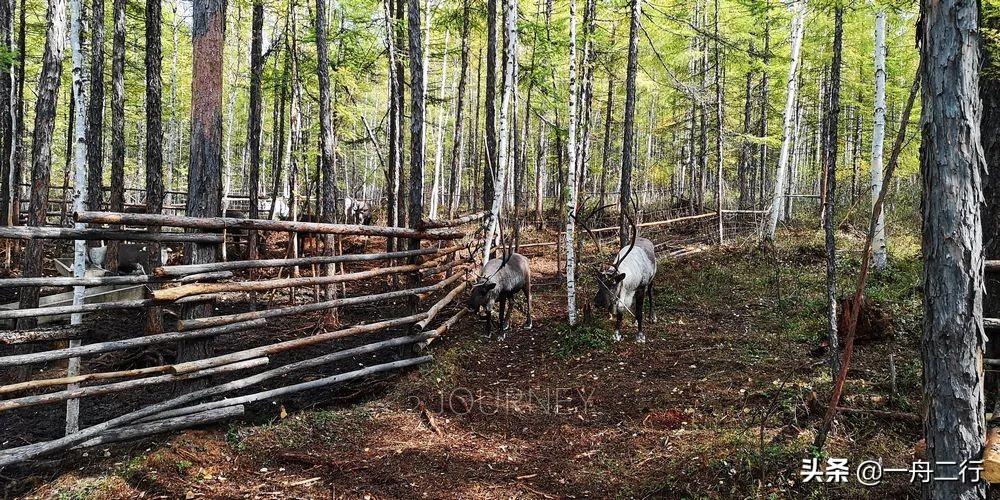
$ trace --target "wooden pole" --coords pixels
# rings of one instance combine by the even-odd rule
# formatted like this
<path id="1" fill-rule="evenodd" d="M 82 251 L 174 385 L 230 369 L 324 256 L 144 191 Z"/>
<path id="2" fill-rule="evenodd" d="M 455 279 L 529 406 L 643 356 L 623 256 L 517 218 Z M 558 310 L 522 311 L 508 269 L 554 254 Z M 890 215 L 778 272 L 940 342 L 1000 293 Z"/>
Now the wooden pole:
<path id="1" fill-rule="evenodd" d="M 117 429 L 111 429 L 102 433 L 96 437 L 78 445 L 72 449 L 78 449 L 97 446 L 122 441 L 135 439 L 163 432 L 174 431 L 234 418 L 242 416 L 245 410 L 243 405 L 236 405 L 172 418 L 159 420 L 146 423 L 127 426 Z"/>
<path id="2" fill-rule="evenodd" d="M 468 283 L 464 281 L 443 298 L 432 306 L 427 312 L 427 317 L 416 324 L 419 329 L 424 330 L 427 326 L 443 308 L 453 301 L 455 297 L 467 288 Z M 455 276 L 459 276 L 457 273 Z"/>
<path id="3" fill-rule="evenodd" d="M 181 276 L 198 273 L 232 270 L 280 267 L 290 267 L 303 265 L 387 260 L 439 253 L 439 248 L 424 248 L 419 250 L 373 254 L 357 254 L 330 256 L 319 256 L 287 259 L 244 260 L 195 265 L 182 265 L 158 267 L 153 271 L 153 275 L 158 277 Z"/>
<path id="4" fill-rule="evenodd" d="M 460 226 L 475 221 L 482 221 L 489 213 L 485 211 L 482 211 L 449 220 L 442 220 L 424 219 L 420 221 L 419 228 L 423 230 Z"/>
<path id="5" fill-rule="evenodd" d="M 20 226 L 0 226 L 0 238 L 6 238 L 26 240 L 37 239 L 95 240 L 116 240 L 139 241 L 172 242 L 189 242 L 207 244 L 219 244 L 224 242 L 224 234 L 165 232 L 154 232 L 120 231 L 97 229 L 91 229 Z"/>
<path id="6" fill-rule="evenodd" d="M 59 287 L 84 286 L 133 285 L 151 283 L 183 283 L 192 281 L 226 279 L 233 277 L 233 273 L 229 271 L 216 271 L 184 276 L 178 280 L 162 277 L 147 275 L 110 276 L 77 278 L 71 277 L 46 277 L 24 278 L 0 279 L 0 288 L 9 287 L 36 286 L 55 286 Z"/>

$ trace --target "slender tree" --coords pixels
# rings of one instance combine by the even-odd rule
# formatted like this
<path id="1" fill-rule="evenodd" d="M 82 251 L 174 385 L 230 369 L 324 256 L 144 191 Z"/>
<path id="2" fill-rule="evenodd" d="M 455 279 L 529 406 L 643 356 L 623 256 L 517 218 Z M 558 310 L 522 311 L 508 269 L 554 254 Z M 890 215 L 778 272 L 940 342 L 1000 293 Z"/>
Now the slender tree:
<path id="1" fill-rule="evenodd" d="M 162 23 L 161 0 L 147 0 L 145 29 L 146 41 L 145 61 L 146 83 L 146 127 L 145 158 L 146 180 L 146 213 L 162 213 L 164 192 L 163 180 L 162 84 L 161 69 L 162 64 L 161 43 L 161 27 Z M 155 307 L 147 309 L 147 333 L 154 334 L 162 332 L 163 328 L 162 309 Z M 148 269 L 154 269 L 162 265 L 159 244 L 151 242 L 147 245 Z M 157 231 L 160 229 L 152 226 L 151 231 Z"/>
<path id="2" fill-rule="evenodd" d="M 871 184 L 873 205 L 882 188 L 883 156 L 883 146 L 885 133 L 886 107 L 886 19 L 887 15 L 885 10 L 879 10 L 876 15 L 875 24 L 875 86 L 874 113 L 872 137 Z M 876 232 L 873 241 L 873 266 L 876 271 L 883 271 L 887 264 L 887 253 L 885 231 L 885 219 L 884 210 L 880 210 L 876 226 Z"/>
<path id="3" fill-rule="evenodd" d="M 484 247 L 484 262 L 489 260 L 491 254 L 493 237 L 498 233 L 501 216 L 508 167 L 511 162 L 511 141 L 514 135 L 512 112 L 514 106 L 516 81 L 514 75 L 517 62 L 516 54 L 518 41 L 517 34 L 517 2 L 511 1 L 505 5 L 505 25 L 506 57 L 504 66 L 503 93 L 500 106 L 498 155 L 496 163 L 492 202 Z"/>
<path id="4" fill-rule="evenodd" d="M 424 120 L 425 112 L 423 56 L 419 0 L 407 0 L 407 15 L 410 70 L 411 106 L 410 141 L 409 214 L 409 227 L 415 227 L 419 226 L 423 210 L 422 204 L 423 198 L 424 140 Z M 409 249 L 418 249 L 420 243 L 419 239 L 410 239 Z"/>
<path id="5" fill-rule="evenodd" d="M 262 99 L 261 76 L 263 69 L 263 56 L 262 52 L 263 36 L 264 6 L 261 0 L 257 0 L 253 3 L 251 46 L 250 95 L 248 125 L 248 145 L 250 161 L 249 170 L 249 217 L 254 219 L 259 218 L 259 201 L 261 158 L 262 114 Z M 248 257 L 252 260 L 257 258 L 257 231 L 251 230 L 248 235 Z"/>
<path id="6" fill-rule="evenodd" d="M 104 0 L 92 0 L 90 16 L 91 33 L 90 76 L 89 80 L 90 90 L 86 132 L 88 176 L 87 205 L 91 210 L 100 210 L 103 199 L 103 161 L 104 157 L 103 140 L 103 133 L 105 93 L 104 78 L 105 30 L 104 26 L 105 18 Z"/>
<path id="7" fill-rule="evenodd" d="M 640 28 L 641 0 L 630 0 L 631 15 L 628 58 L 626 80 L 626 96 L 624 112 L 624 137 L 622 151 L 621 176 L 619 198 L 619 224 L 620 228 L 619 237 L 621 246 L 627 245 L 630 237 L 630 232 L 626 222 L 626 217 L 631 197 L 632 172 L 635 164 L 635 118 L 636 96 L 636 81 L 638 66 L 638 35 Z"/>
<path id="8" fill-rule="evenodd" d="M 470 26 L 470 0 L 463 0 L 463 17 L 460 64 L 460 73 L 458 86 L 451 161 L 449 191 L 450 197 L 448 211 L 449 218 L 453 218 L 458 209 L 459 199 L 460 167 L 460 150 L 463 139 L 463 109 L 466 90 L 470 42 L 469 38 Z"/>
<path id="9" fill-rule="evenodd" d="M 840 352 L 838 335 L 836 253 L 835 219 L 836 199 L 836 178 L 839 142 L 838 138 L 839 128 L 841 75 L 843 36 L 843 7 L 838 4 L 835 10 L 833 60 L 831 65 L 828 116 L 826 118 L 827 123 L 826 158 L 825 162 L 827 182 L 823 221 L 827 256 L 827 304 L 828 336 L 830 355 L 831 378 L 835 379 L 839 372 Z"/>
<path id="10" fill-rule="evenodd" d="M 576 124 L 577 120 L 576 41 L 576 0 L 569 0 L 569 95 L 567 149 L 567 155 L 570 160 L 568 178 L 570 189 L 567 206 L 568 214 L 566 221 L 566 237 L 565 241 L 566 263 L 567 304 L 568 320 L 571 326 L 576 325 L 576 293 L 575 270 L 576 266 L 575 251 L 575 230 L 574 219 L 576 215 L 577 191 L 574 186 L 576 185 L 577 168 L 583 166 L 581 162 L 577 162 L 577 139 Z"/>
<path id="11" fill-rule="evenodd" d="M 125 125 L 124 78 L 125 67 L 126 23 L 126 0 L 114 0 L 113 11 L 112 86 L 111 109 L 111 169 L 109 206 L 112 211 L 124 211 L 125 182 L 125 159 L 126 151 L 124 130 Z M 110 242 L 106 258 L 109 270 L 117 270 L 117 242 Z"/>
<path id="12" fill-rule="evenodd" d="M 11 172 L 12 166 L 13 128 L 13 117 L 12 100 L 14 88 L 13 72 L 13 65 L 5 59 L 0 59 L 0 226 L 8 225 L 11 203 L 12 179 Z M 13 0 L 0 0 L 0 53 L 11 53 L 13 40 Z"/>
<path id="13" fill-rule="evenodd" d="M 497 0 L 486 0 L 487 8 L 487 45 L 486 68 L 485 97 L 485 134 L 486 160 L 483 172 L 483 207 L 490 206 L 493 202 L 494 197 L 495 175 L 499 169 L 498 160 L 496 122 L 496 80 L 497 66 L 496 62 L 497 46 Z"/>

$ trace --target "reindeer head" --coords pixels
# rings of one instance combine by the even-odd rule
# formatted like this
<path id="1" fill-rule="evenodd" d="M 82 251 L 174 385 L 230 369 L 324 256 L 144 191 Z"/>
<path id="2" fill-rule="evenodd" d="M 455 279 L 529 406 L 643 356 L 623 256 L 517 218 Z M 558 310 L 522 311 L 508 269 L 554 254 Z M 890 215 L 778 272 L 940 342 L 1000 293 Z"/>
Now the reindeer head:
<path id="1" fill-rule="evenodd" d="M 489 309 L 498 294 L 495 291 L 498 283 L 492 282 L 484 281 L 472 286 L 470 296 L 467 302 L 467 306 L 470 311 L 478 312 L 485 307 Z"/>
<path id="2" fill-rule="evenodd" d="M 597 291 L 593 301 L 594 305 L 598 310 L 610 312 L 613 306 L 617 301 L 619 286 L 625 277 L 625 273 L 621 273 L 615 268 L 611 268 L 596 275 L 597 287 Z"/>

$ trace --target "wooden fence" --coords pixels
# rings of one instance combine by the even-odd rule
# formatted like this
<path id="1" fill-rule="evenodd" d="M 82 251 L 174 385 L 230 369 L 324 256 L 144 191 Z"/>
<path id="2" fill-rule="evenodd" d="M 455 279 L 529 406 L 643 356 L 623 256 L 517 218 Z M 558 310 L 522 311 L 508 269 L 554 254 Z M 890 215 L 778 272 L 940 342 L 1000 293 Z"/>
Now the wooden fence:
<path id="1" fill-rule="evenodd" d="M 244 301 L 253 307 L 205 317 L 180 316 L 165 333 L 133 332 L 120 338 L 98 341 L 91 339 L 94 327 L 89 317 L 79 325 L 0 330 L 0 371 L 25 366 L 44 369 L 39 376 L 0 385 L 0 414 L 19 409 L 137 391 L 162 392 L 164 385 L 204 380 L 199 389 L 154 402 L 55 439 L 0 450 L 0 468 L 60 450 L 92 446 L 239 416 L 247 404 L 424 363 L 432 358 L 420 349 L 457 322 L 466 311 L 460 307 L 445 319 L 441 315 L 467 286 L 466 273 L 475 266 L 477 232 L 460 229 L 480 226 L 482 212 L 448 221 L 423 221 L 415 228 L 404 228 L 229 218 L 196 218 L 184 216 L 101 212 L 73 213 L 75 221 L 88 224 L 88 229 L 0 227 L 0 237 L 23 239 L 84 239 L 193 242 L 227 246 L 237 233 L 249 230 L 289 235 L 288 246 L 300 235 L 328 234 L 340 239 L 404 238 L 416 243 L 408 250 L 295 256 L 289 248 L 284 257 L 156 267 L 147 275 L 75 277 L 23 277 L 0 280 L 0 290 L 16 287 L 83 287 L 131 285 L 148 286 L 142 298 L 0 310 L 0 321 L 85 313 L 125 315 L 134 310 L 151 311 L 194 304 L 228 305 Z M 341 325 L 326 317 L 318 319 L 315 333 L 270 339 L 267 343 L 188 361 L 125 369 L 61 372 L 60 360 L 77 362 L 103 354 L 174 345 L 196 339 L 216 339 L 226 336 L 243 336 L 294 316 L 403 299 L 405 303 L 394 316 Z M 273 385 L 275 381 L 309 368 L 329 367 L 339 362 L 409 345 L 412 356 L 362 367 L 311 380 Z M 334 351 L 334 340 L 401 329 L 404 333 Z M 274 366 L 276 355 L 293 352 L 302 354 L 286 364 Z M 312 301 L 296 302 L 296 290 L 313 288 Z M 289 304 L 275 305 L 273 294 L 288 290 Z M 131 232 L 103 227 L 151 227 L 150 232 Z M 304 347 L 326 345 L 318 357 Z M 347 266 L 375 263 L 381 266 L 347 270 Z M 362 293 L 347 296 L 347 283 Z M 159 228 L 179 228 L 187 232 L 166 231 Z M 271 380 L 266 391 L 260 385 Z"/>

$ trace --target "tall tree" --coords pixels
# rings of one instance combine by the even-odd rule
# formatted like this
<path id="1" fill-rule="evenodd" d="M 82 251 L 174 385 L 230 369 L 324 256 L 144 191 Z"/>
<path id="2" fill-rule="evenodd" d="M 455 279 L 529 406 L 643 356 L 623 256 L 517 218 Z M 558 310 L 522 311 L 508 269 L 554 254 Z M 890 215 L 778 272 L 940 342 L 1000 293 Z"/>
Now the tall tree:
<path id="1" fill-rule="evenodd" d="M 318 200 L 322 200 L 321 222 L 332 223 L 337 219 L 337 200 L 338 196 L 336 184 L 333 119 L 333 110 L 331 98 L 331 85 L 329 71 L 330 64 L 328 55 L 326 0 L 316 0 L 316 13 L 315 20 L 317 57 L 317 71 L 319 83 L 320 144 L 321 148 L 321 156 L 319 160 L 322 168 L 322 192 L 318 193 Z M 323 254 L 329 256 L 334 254 L 335 236 L 327 233 L 323 247 Z M 328 300 L 333 298 L 336 287 L 328 284 L 325 291 Z M 329 275 L 334 274 L 336 268 L 334 264 L 327 264 L 326 269 Z"/>
<path id="2" fill-rule="evenodd" d="M 0 226 L 7 225 L 11 204 L 12 178 L 11 174 L 13 137 L 12 100 L 14 88 L 14 65 L 4 57 L 0 62 Z M 13 33 L 13 0 L 0 0 L 0 53 L 12 53 Z"/>
<path id="3" fill-rule="evenodd" d="M 146 131 L 145 154 L 146 182 L 146 213 L 162 213 L 164 192 L 162 166 L 163 160 L 162 106 L 161 49 L 161 27 L 162 23 L 161 0 L 146 0 L 146 20 L 145 27 L 146 43 L 145 62 L 146 84 Z M 162 309 L 152 306 L 147 313 L 147 333 L 154 334 L 163 331 Z M 162 265 L 159 244 L 151 242 L 147 245 L 148 265 L 147 269 L 154 269 Z M 157 231 L 160 229 L 152 226 L 151 231 Z"/>
<path id="4" fill-rule="evenodd" d="M 14 107 L 13 111 L 12 154 L 9 181 L 10 187 L 9 192 L 12 203 L 7 214 L 7 220 L 9 224 L 14 225 L 18 223 L 21 200 L 21 193 L 22 167 L 24 163 L 24 88 L 26 69 L 26 0 L 22 0 L 19 14 L 17 52 L 18 56 L 15 79 L 17 88 L 13 91 Z"/>
<path id="5" fill-rule="evenodd" d="M 409 49 L 411 101 L 410 146 L 409 211 L 409 227 L 419 227 L 422 215 L 424 154 L 424 122 L 425 112 L 423 56 L 419 0 L 407 0 L 408 45 Z M 415 238 L 409 240 L 409 249 L 419 249 L 420 240 Z"/>
<path id="6" fill-rule="evenodd" d="M 583 167 L 583 163 L 577 160 L 577 90 L 576 23 L 576 0 L 569 0 L 569 93 L 567 151 L 569 162 L 568 182 L 570 189 L 567 206 L 568 214 L 566 221 L 566 237 L 565 241 L 566 263 L 567 305 L 568 321 L 571 326 L 576 325 L 576 294 L 575 271 L 576 266 L 575 251 L 575 229 L 574 220 L 576 216 L 577 191 L 575 187 L 578 167 Z"/>
<path id="7" fill-rule="evenodd" d="M 498 155 L 495 165 L 495 176 L 493 190 L 493 195 L 484 247 L 484 262 L 490 259 L 493 239 L 498 232 L 502 213 L 504 189 L 508 167 L 511 162 L 511 140 L 514 135 L 514 129 L 512 115 L 514 107 L 516 81 L 514 74 L 517 63 L 517 1 L 510 1 L 505 4 L 505 24 L 506 57 L 504 62 L 503 93 L 500 106 Z"/>
<path id="8" fill-rule="evenodd" d="M 188 173 L 188 200 L 186 210 L 187 215 L 198 217 L 219 216 L 221 211 L 221 149 L 222 127 L 222 79 L 223 53 L 225 30 L 223 0 L 194 0 L 192 32 L 193 58 L 191 121 L 191 149 Z M 211 344 L 205 340 L 192 340 L 179 343 L 177 357 L 181 362 L 203 358 L 211 353 Z M 210 244 L 192 244 L 187 260 L 192 264 L 210 263 L 216 261 L 216 247 Z M 190 305 L 185 312 L 187 319 L 211 315 L 211 304 Z"/>
<path id="9" fill-rule="evenodd" d="M 887 15 L 885 10 L 879 10 L 876 15 L 875 24 L 875 82 L 874 115 L 872 138 L 872 158 L 870 166 L 871 174 L 872 201 L 874 205 L 882 188 L 883 158 L 883 149 L 886 121 L 886 19 Z M 879 210 L 875 236 L 873 240 L 873 266 L 876 271 L 883 271 L 887 264 L 887 253 L 885 233 L 885 219 L 884 210 Z"/>
<path id="10" fill-rule="evenodd" d="M 934 476 L 958 477 L 961 464 L 981 457 L 985 436 L 982 362 L 985 338 L 982 314 L 984 260 L 982 243 L 981 206 L 983 201 L 980 126 L 982 107 L 979 96 L 980 44 L 978 3 L 959 0 L 923 0 L 922 5 L 922 27 L 918 30 L 922 63 L 922 139 L 920 159 L 923 186 L 922 205 L 922 252 L 924 267 L 923 341 L 921 347 L 923 370 L 924 431 L 926 442 L 926 461 L 937 464 Z M 923 497 L 931 499 L 985 499 L 985 485 L 980 481 L 932 481 L 923 485 Z"/>
<path id="11" fill-rule="evenodd" d="M 463 0 L 463 21 L 461 37 L 460 73 L 458 86 L 450 171 L 448 217 L 453 218 L 458 208 L 459 197 L 460 167 L 461 160 L 460 155 L 463 138 L 463 110 L 467 81 L 469 52 L 470 12 L 469 0 Z"/>
<path id="12" fill-rule="evenodd" d="M 724 164 L 723 149 L 724 119 L 723 101 L 724 91 L 722 77 L 723 62 L 721 51 L 721 41 L 719 31 L 719 0 L 715 0 L 713 21 L 714 29 L 714 77 L 716 93 L 716 111 L 717 131 L 715 144 L 716 162 L 716 192 L 717 232 L 719 244 L 723 244 L 724 240 L 723 213 L 722 209 Z"/>
<path id="13" fill-rule="evenodd" d="M 787 173 L 795 124 L 796 110 L 796 98 L 798 87 L 798 71 L 800 63 L 799 57 L 804 29 L 804 20 L 806 12 L 806 0 L 793 2 L 790 8 L 793 9 L 791 49 L 791 57 L 787 82 L 786 102 L 784 110 L 782 133 L 782 147 L 777 168 L 769 223 L 766 235 L 769 240 L 774 239 L 778 221 L 781 217 L 786 186 Z"/>
<path id="14" fill-rule="evenodd" d="M 259 218 L 259 204 L 261 153 L 262 119 L 262 99 L 261 76 L 263 69 L 263 56 L 262 52 L 263 36 L 264 6 L 261 0 L 255 0 L 253 5 L 251 47 L 250 88 L 248 145 L 250 162 L 249 169 L 249 217 L 254 219 Z M 252 260 L 257 259 L 257 231 L 251 230 L 248 235 L 248 257 Z"/>
<path id="15" fill-rule="evenodd" d="M 46 17 L 47 22 L 45 46 L 36 94 L 34 128 L 32 144 L 32 153 L 31 194 L 29 203 L 28 226 L 40 226 L 44 224 L 47 210 L 53 135 L 66 39 L 67 39 L 66 0 L 49 0 Z M 43 241 L 31 238 L 27 243 L 24 254 L 23 277 L 41 277 Z M 20 308 L 24 309 L 38 307 L 38 287 L 24 287 L 19 292 Z M 18 328 L 28 328 L 35 324 L 33 317 L 18 321 Z"/>
<path id="16" fill-rule="evenodd" d="M 396 43 L 396 34 L 400 30 L 399 21 L 395 16 L 392 0 L 383 0 L 383 8 L 386 21 L 386 41 L 388 56 L 388 138 L 388 158 L 386 210 L 387 218 L 387 225 L 391 227 L 399 226 L 399 216 L 397 199 L 402 172 L 402 111 L 400 107 L 402 100 L 399 94 L 403 93 L 402 87 L 398 85 L 397 76 L 397 67 L 402 68 L 397 63 L 399 49 Z M 387 250 L 392 251 L 395 247 L 395 238 L 387 238 Z"/>
<path id="17" fill-rule="evenodd" d="M 89 81 L 90 87 L 89 106 L 87 114 L 87 126 L 86 131 L 88 180 L 87 201 L 88 208 L 100 211 L 103 198 L 103 124 L 105 95 L 104 78 L 105 30 L 104 26 L 105 18 L 104 0 L 92 0 L 90 25 L 91 33 L 90 76 Z"/>
<path id="18" fill-rule="evenodd" d="M 486 68 L 485 97 L 485 125 L 486 159 L 484 167 L 482 199 L 484 207 L 488 207 L 493 203 L 494 195 L 495 175 L 498 170 L 498 160 L 496 122 L 496 80 L 497 66 L 496 62 L 497 48 L 497 0 L 486 0 L 487 8 L 487 45 Z"/>
<path id="19" fill-rule="evenodd" d="M 631 197 L 631 187 L 632 173 L 635 162 L 635 118 L 636 96 L 636 82 L 638 66 L 638 35 L 640 28 L 641 0 L 630 0 L 631 14 L 626 82 L 626 96 L 624 112 L 624 137 L 622 151 L 621 176 L 619 196 L 619 224 L 620 228 L 619 235 L 621 247 L 627 245 L 630 237 L 630 232 L 626 222 L 626 217 Z"/>
<path id="20" fill-rule="evenodd" d="M 837 304 L 835 215 L 836 203 L 836 178 L 839 142 L 838 138 L 839 128 L 841 75 L 843 36 L 843 7 L 838 4 L 835 10 L 833 60 L 831 65 L 828 114 L 826 118 L 827 128 L 827 136 L 825 152 L 825 160 L 827 185 L 824 201 L 824 223 L 827 263 L 826 276 L 828 335 L 830 358 L 831 378 L 835 379 L 839 372 L 840 352 L 838 336 L 838 325 Z"/>

